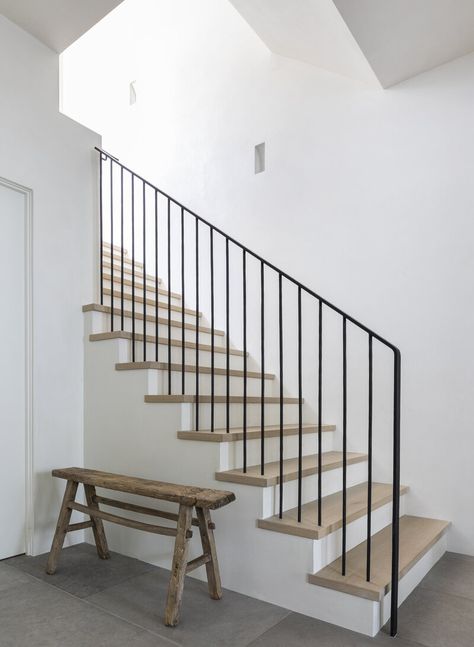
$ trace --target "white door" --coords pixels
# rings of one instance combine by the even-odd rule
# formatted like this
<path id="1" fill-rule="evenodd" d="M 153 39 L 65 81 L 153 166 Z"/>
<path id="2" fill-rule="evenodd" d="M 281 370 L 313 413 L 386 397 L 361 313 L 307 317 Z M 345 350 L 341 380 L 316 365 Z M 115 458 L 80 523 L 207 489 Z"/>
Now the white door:
<path id="1" fill-rule="evenodd" d="M 0 315 L 0 559 L 25 552 L 25 538 L 26 449 L 26 254 L 26 195 L 0 183 L 0 296 L 1 300 Z"/>

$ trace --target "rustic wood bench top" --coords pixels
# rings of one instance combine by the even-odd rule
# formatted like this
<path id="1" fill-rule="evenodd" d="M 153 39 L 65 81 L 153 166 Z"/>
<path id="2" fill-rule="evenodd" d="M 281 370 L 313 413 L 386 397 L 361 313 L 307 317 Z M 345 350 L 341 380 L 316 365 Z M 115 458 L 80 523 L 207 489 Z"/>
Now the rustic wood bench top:
<path id="1" fill-rule="evenodd" d="M 52 475 L 56 477 L 97 487 L 139 495 L 201 508 L 218 509 L 230 503 L 235 500 L 234 492 L 181 485 L 106 472 L 75 467 L 66 468 L 53 470 Z"/>

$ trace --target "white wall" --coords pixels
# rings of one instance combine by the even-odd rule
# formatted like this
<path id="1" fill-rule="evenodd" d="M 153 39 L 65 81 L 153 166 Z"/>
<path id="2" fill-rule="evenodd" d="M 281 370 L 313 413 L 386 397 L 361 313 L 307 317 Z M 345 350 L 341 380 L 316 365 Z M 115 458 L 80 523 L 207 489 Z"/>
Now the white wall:
<path id="1" fill-rule="evenodd" d="M 63 108 L 67 113 L 104 133 L 104 147 L 197 211 L 400 346 L 403 356 L 402 481 L 410 486 L 409 511 L 452 520 L 449 549 L 474 554 L 474 521 L 470 513 L 474 480 L 470 462 L 474 451 L 472 390 L 474 259 L 472 126 L 474 55 L 467 56 L 388 90 L 373 90 L 298 62 L 272 55 L 229 4 L 220 0 L 163 0 L 127 2 L 63 55 Z M 267 147 L 267 171 L 258 175 L 253 174 L 253 147 L 264 140 Z M 128 107 L 128 83 L 137 80 L 137 104 Z"/>
<path id="2" fill-rule="evenodd" d="M 34 552 L 38 553 L 49 549 L 64 483 L 52 483 L 51 468 L 83 463 L 83 327 L 81 305 L 94 295 L 93 250 L 95 219 L 95 158 L 90 150 L 100 141 L 97 135 L 60 114 L 58 110 L 58 55 L 0 15 L 0 176 L 32 189 L 33 193 L 33 366 L 34 504 Z"/>

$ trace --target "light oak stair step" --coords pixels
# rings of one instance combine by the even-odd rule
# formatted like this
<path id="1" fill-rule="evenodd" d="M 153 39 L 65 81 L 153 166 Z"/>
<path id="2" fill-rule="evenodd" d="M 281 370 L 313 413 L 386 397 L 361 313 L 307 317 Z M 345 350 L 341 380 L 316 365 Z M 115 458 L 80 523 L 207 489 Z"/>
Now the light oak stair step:
<path id="1" fill-rule="evenodd" d="M 379 601 L 391 590 L 391 560 L 392 528 L 390 524 L 371 538 L 371 582 L 366 582 L 366 541 L 346 553 L 346 576 L 341 576 L 341 557 L 318 572 L 308 576 L 308 581 L 314 584 L 370 600 Z M 400 532 L 399 579 L 403 577 L 428 551 L 440 538 L 451 524 L 447 521 L 411 516 L 403 516 L 400 520 Z"/>
<path id="2" fill-rule="evenodd" d="M 231 428 L 227 434 L 226 429 L 215 429 L 213 432 L 209 430 L 195 431 L 197 430 L 182 431 L 178 431 L 177 435 L 179 439 L 196 441 L 219 442 L 234 442 L 243 440 L 244 434 L 242 428 Z M 264 426 L 264 438 L 280 437 L 280 425 Z M 253 426 L 247 428 L 246 435 L 248 440 L 261 439 L 261 427 Z M 294 436 L 299 434 L 299 429 L 298 425 L 285 425 L 283 429 L 283 436 Z M 317 425 L 306 424 L 302 426 L 302 433 L 305 434 L 317 433 L 318 429 Z M 335 431 L 336 425 L 322 425 L 321 430 L 323 433 Z"/>
<path id="3" fill-rule="evenodd" d="M 147 281 L 147 292 L 155 292 L 155 283 Z M 135 281 L 135 290 L 143 292 L 143 282 L 139 281 Z M 114 271 L 114 285 L 121 285 L 121 278 L 120 274 L 117 275 Z M 169 291 L 163 288 L 158 288 L 158 294 L 166 296 L 170 295 Z M 123 284 L 128 287 L 133 287 L 133 281 L 124 277 Z M 112 276 L 108 273 L 104 273 L 102 278 L 106 281 L 112 282 Z M 172 298 L 181 300 L 181 295 L 177 293 L 171 292 L 171 296 Z"/>
<path id="4" fill-rule="evenodd" d="M 198 399 L 195 395 L 146 395 L 144 399 L 148 403 L 193 403 L 207 404 L 212 402 L 212 395 L 200 395 Z M 214 395 L 214 404 L 226 404 L 228 400 L 230 404 L 244 404 L 244 396 L 232 396 Z M 247 404 L 262 404 L 262 398 L 258 396 L 247 396 Z M 280 397 L 264 397 L 264 404 L 280 404 Z M 298 398 L 284 397 L 283 404 L 290 404 L 294 405 L 299 403 Z"/>
<path id="5" fill-rule="evenodd" d="M 165 362 L 147 361 L 143 362 L 137 362 L 117 363 L 115 366 L 116 370 L 135 370 L 154 369 L 168 371 L 169 364 Z M 229 369 L 229 375 L 232 377 L 244 377 L 244 371 L 236 369 Z M 247 371 L 247 377 L 250 379 L 261 379 L 261 373 L 257 372 Z M 171 371 L 181 373 L 183 368 L 181 363 L 173 363 L 171 366 Z M 199 366 L 199 374 L 211 374 L 211 367 L 207 366 Z M 225 368 L 213 368 L 216 375 L 226 376 L 227 373 Z M 196 373 L 196 366 L 185 364 L 184 368 L 185 372 Z M 274 374 L 265 374 L 263 378 L 270 380 L 276 379 Z"/>
<path id="6" fill-rule="evenodd" d="M 93 311 L 100 312 L 107 314 L 111 314 L 112 310 L 111 306 L 96 304 L 88 304 L 82 307 L 83 312 Z M 175 319 L 170 319 L 170 323 L 171 327 L 182 328 L 182 321 Z M 162 317 L 158 317 L 158 322 L 160 326 L 168 327 L 168 318 Z M 185 322 L 184 326 L 185 330 L 196 331 L 196 324 Z M 211 328 L 204 326 L 199 326 L 199 332 L 205 334 L 211 334 L 212 332 Z M 146 318 L 147 322 L 156 323 L 156 315 L 147 313 Z M 224 337 L 226 332 L 214 329 L 214 335 L 217 337 Z M 124 317 L 128 319 L 132 318 L 132 310 L 124 310 Z M 135 312 L 135 320 L 143 321 L 143 313 L 139 312 Z M 114 315 L 120 318 L 121 312 L 121 308 L 114 307 Z"/>
<path id="7" fill-rule="evenodd" d="M 104 249 L 103 252 L 103 258 L 106 259 L 113 260 L 121 262 L 121 253 L 116 253 L 110 254 L 110 250 Z M 124 261 L 128 266 L 132 267 L 132 258 L 128 256 L 124 255 Z M 135 264 L 135 268 L 143 269 L 143 262 L 137 261 L 136 259 Z"/>
<path id="8" fill-rule="evenodd" d="M 170 304 L 170 311 L 182 313 L 182 307 L 174 304 Z M 146 305 L 154 308 L 156 303 L 155 299 L 146 298 Z M 196 317 L 196 311 L 188 308 L 184 308 L 185 314 Z M 168 302 L 162 301 L 158 301 L 158 307 L 162 309 L 168 309 Z M 135 303 L 143 304 L 143 295 L 135 294 Z M 113 290 L 114 299 L 120 300 L 121 296 L 121 290 Z M 128 292 L 124 292 L 124 301 L 132 301 L 132 294 Z M 110 288 L 103 288 L 103 295 L 111 296 L 112 292 Z M 202 312 L 199 312 L 197 316 L 202 317 Z"/>
<path id="9" fill-rule="evenodd" d="M 128 331 L 115 331 L 111 332 L 93 333 L 89 335 L 89 340 L 93 342 L 114 339 L 132 339 L 132 333 Z M 169 342 L 168 337 L 158 337 L 158 344 L 167 346 L 168 342 L 172 347 L 182 347 L 182 340 L 172 338 Z M 244 352 L 237 349 L 230 349 L 228 354 L 236 356 L 244 356 Z M 185 340 L 184 347 L 188 349 L 196 349 L 196 342 L 186 341 Z M 211 346 L 206 344 L 199 344 L 199 350 L 205 352 L 211 352 Z M 144 341 L 143 333 L 135 332 L 135 341 L 138 343 Z M 146 335 L 146 341 L 153 344 L 157 343 L 155 335 Z M 214 349 L 214 353 L 226 354 L 226 349 L 217 345 Z"/>
<path id="10" fill-rule="evenodd" d="M 113 263 L 114 275 L 121 276 L 121 263 Z M 124 259 L 124 274 L 131 275 L 133 274 L 132 268 L 125 264 L 125 256 Z M 103 260 L 103 267 L 111 271 L 112 263 L 108 260 Z M 135 269 L 135 277 L 143 279 L 143 273 L 139 270 Z M 155 276 L 147 273 L 146 279 L 155 283 Z M 161 278 L 158 278 L 158 285 L 162 285 L 163 281 Z"/>
<path id="11" fill-rule="evenodd" d="M 216 480 L 250 485 L 264 487 L 276 485 L 280 482 L 280 461 L 275 461 L 264 465 L 264 475 L 260 475 L 260 465 L 248 466 L 245 474 L 241 468 L 215 473 Z M 336 451 L 322 453 L 322 472 L 328 471 L 342 467 L 343 463 L 343 456 L 342 452 Z M 286 482 L 298 479 L 298 458 L 291 458 L 283 460 L 283 481 Z M 302 456 L 302 473 L 303 477 L 313 475 L 318 473 L 318 455 Z M 367 455 L 359 453 L 347 452 L 347 465 L 367 461 Z"/>
<path id="12" fill-rule="evenodd" d="M 297 521 L 298 511 L 297 507 L 284 512 L 281 520 L 278 515 L 258 520 L 258 527 L 264 529 L 311 539 L 319 539 L 342 527 L 342 491 L 327 496 L 322 498 L 322 526 L 318 526 L 317 522 L 318 514 L 318 503 L 316 499 L 301 506 L 301 522 Z M 353 486 L 347 489 L 347 524 L 367 514 L 368 508 L 367 504 L 368 482 Z M 392 501 L 393 489 L 391 484 L 372 483 L 372 503 L 371 510 L 373 511 Z M 404 494 L 408 491 L 408 487 L 400 486 L 400 494 Z"/>
<path id="13" fill-rule="evenodd" d="M 113 247 L 113 250 L 118 252 L 121 253 L 122 251 L 122 247 L 118 245 L 113 245 L 109 242 L 107 241 L 103 241 L 102 245 L 104 250 L 108 250 L 109 252 Z M 127 256 L 129 251 L 125 248 L 123 248 L 123 252 L 125 256 Z"/>

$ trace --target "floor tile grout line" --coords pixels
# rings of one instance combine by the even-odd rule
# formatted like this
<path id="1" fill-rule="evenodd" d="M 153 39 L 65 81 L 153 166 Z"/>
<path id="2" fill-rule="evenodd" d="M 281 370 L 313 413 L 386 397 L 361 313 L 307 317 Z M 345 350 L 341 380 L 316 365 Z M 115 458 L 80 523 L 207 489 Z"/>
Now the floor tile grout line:
<path id="1" fill-rule="evenodd" d="M 82 601 L 89 606 L 95 609 L 99 610 L 132 626 L 136 627 L 149 634 L 155 637 L 158 637 L 167 641 L 171 645 L 178 647 L 182 647 L 182 645 L 161 634 L 158 633 L 130 620 L 125 618 L 122 616 L 96 604 L 84 598 L 75 598 Z"/>
<path id="2" fill-rule="evenodd" d="M 175 647 L 181 647 L 183 646 L 161 634 L 156 633 L 143 626 L 138 624 L 108 610 L 90 601 L 86 598 L 82 598 L 61 588 L 56 585 L 20 569 L 17 567 L 12 567 L 17 570 L 31 577 L 36 581 L 69 597 L 85 604 L 90 607 L 103 612 L 107 615 L 116 618 L 149 634 L 163 639 L 165 640 Z M 20 584 L 27 585 L 26 581 Z"/>
<path id="3" fill-rule="evenodd" d="M 270 627 L 269 627 L 264 631 L 260 634 L 252 639 L 251 642 L 247 643 L 244 647 L 249 647 L 264 636 L 270 631 L 274 629 L 282 622 L 295 612 L 288 610 L 288 611 L 284 617 L 283 617 Z"/>
<path id="4" fill-rule="evenodd" d="M 425 586 L 420 583 L 417 588 L 421 591 L 430 591 L 439 594 L 470 601 L 474 603 L 474 597 L 470 597 L 459 594 L 454 593 L 445 591 L 427 586 Z"/>

